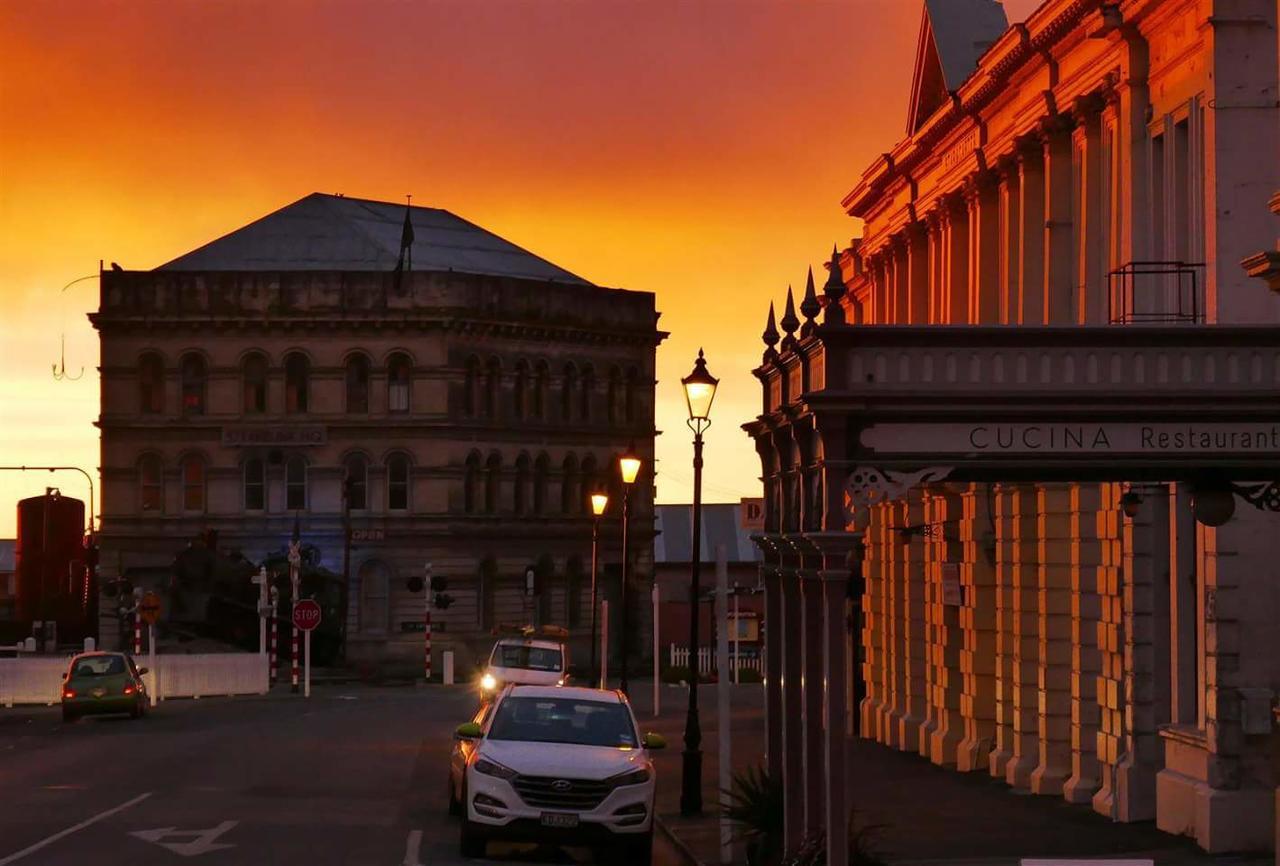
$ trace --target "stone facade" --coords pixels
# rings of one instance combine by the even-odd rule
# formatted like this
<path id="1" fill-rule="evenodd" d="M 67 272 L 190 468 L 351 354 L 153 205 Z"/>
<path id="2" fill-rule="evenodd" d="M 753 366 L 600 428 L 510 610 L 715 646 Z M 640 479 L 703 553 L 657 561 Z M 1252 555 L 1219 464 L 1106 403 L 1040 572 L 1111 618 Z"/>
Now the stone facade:
<path id="1" fill-rule="evenodd" d="M 103 272 L 101 307 L 91 318 L 101 338 L 102 564 L 103 580 L 161 569 L 200 531 L 217 530 L 220 548 L 238 549 L 254 561 L 285 546 L 297 521 L 304 542 L 318 546 L 324 567 L 343 573 L 345 532 L 350 529 L 348 657 L 355 662 L 421 662 L 423 597 L 405 585 L 429 563 L 448 580 L 454 606 L 434 612 L 435 653 L 454 648 L 462 665 L 488 648 L 487 632 L 496 622 L 533 620 L 569 625 L 586 651 L 591 553 L 590 491 L 606 486 L 615 494 L 601 530 L 603 592 L 612 599 L 618 593 L 618 456 L 633 446 L 646 466 L 631 499 L 633 580 L 646 587 L 652 574 L 654 356 L 660 339 L 653 295 L 575 283 L 453 272 L 187 271 Z M 525 568 L 532 563 L 544 574 L 545 592 L 533 603 L 524 595 Z M 114 645 L 116 619 L 102 621 L 104 645 Z"/>

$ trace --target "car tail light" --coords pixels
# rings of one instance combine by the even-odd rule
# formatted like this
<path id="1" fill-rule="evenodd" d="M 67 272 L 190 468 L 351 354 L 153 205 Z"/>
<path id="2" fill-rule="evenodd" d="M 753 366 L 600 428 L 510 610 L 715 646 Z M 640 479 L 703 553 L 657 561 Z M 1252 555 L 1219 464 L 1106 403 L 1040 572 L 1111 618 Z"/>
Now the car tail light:
<path id="1" fill-rule="evenodd" d="M 135 688 L 131 685 L 126 685 L 123 690 L 123 695 L 131 695 L 135 693 Z"/>
<path id="2" fill-rule="evenodd" d="M 76 697 L 76 692 L 71 689 L 64 689 L 62 696 L 65 699 L 72 699 Z"/>

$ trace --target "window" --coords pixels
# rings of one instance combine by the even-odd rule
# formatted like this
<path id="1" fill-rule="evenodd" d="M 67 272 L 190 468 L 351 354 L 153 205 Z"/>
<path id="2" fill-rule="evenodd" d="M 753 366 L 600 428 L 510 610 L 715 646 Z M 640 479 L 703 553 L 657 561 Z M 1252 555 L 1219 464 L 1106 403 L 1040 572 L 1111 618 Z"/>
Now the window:
<path id="1" fill-rule="evenodd" d="M 368 460 L 363 454 L 350 454 L 344 461 L 344 476 L 347 500 L 347 508 L 351 510 L 363 510 L 367 508 L 367 480 Z"/>
<path id="2" fill-rule="evenodd" d="M 299 455 L 294 455 L 287 460 L 285 469 L 286 509 L 290 511 L 298 511 L 307 509 L 307 464 L 305 458 Z"/>
<path id="3" fill-rule="evenodd" d="M 251 458 L 244 463 L 243 470 L 243 508 L 248 511 L 260 511 L 265 510 L 266 496 L 265 473 L 265 465 L 263 460 L 259 458 Z"/>
<path id="4" fill-rule="evenodd" d="M 611 367 L 609 374 L 607 400 L 607 419 L 610 425 L 618 423 L 620 415 L 619 408 L 619 402 L 621 394 L 621 374 L 617 367 Z"/>
<path id="5" fill-rule="evenodd" d="M 267 363 L 265 357 L 259 353 L 253 353 L 245 358 L 242 368 L 242 382 L 243 386 L 242 409 L 245 414 L 258 414 L 266 412 L 267 400 Z"/>
<path id="6" fill-rule="evenodd" d="M 501 486 L 501 456 L 494 451 L 489 457 L 486 463 L 485 480 L 485 498 L 484 509 L 487 514 L 495 514 L 499 510 Z"/>
<path id="7" fill-rule="evenodd" d="M 518 457 L 516 463 L 516 471 L 514 493 L 514 510 L 516 514 L 521 515 L 526 514 L 528 510 L 528 493 L 527 489 L 530 482 L 530 460 L 528 454 L 522 452 Z"/>
<path id="8" fill-rule="evenodd" d="M 495 358 L 491 358 L 487 364 L 485 380 L 484 407 L 484 415 L 489 418 L 496 418 L 498 414 L 498 399 L 501 383 L 501 369 L 500 362 Z"/>
<path id="9" fill-rule="evenodd" d="M 369 410 L 369 392 L 370 370 L 369 360 L 363 355 L 358 354 L 352 356 L 347 360 L 345 374 L 346 402 L 346 412 L 350 414 L 367 414 Z"/>
<path id="10" fill-rule="evenodd" d="M 388 458 L 386 467 L 387 481 L 388 510 L 397 511 L 407 511 L 409 507 L 409 459 L 403 454 L 393 454 Z"/>
<path id="11" fill-rule="evenodd" d="M 467 458 L 464 469 L 464 511 L 468 514 L 473 514 L 477 512 L 479 507 L 480 458 L 478 453 L 472 452 Z"/>
<path id="12" fill-rule="evenodd" d="M 537 420 L 546 420 L 546 409 L 549 387 L 549 367 L 545 361 L 539 361 L 535 370 L 532 400 L 533 418 Z"/>
<path id="13" fill-rule="evenodd" d="M 145 414 L 158 414 L 164 411 L 164 377 L 163 362 L 159 355 L 154 353 L 148 353 L 141 356 L 139 363 L 139 399 L 140 411 Z"/>
<path id="14" fill-rule="evenodd" d="M 530 379 L 528 362 L 523 359 L 517 362 L 515 369 L 514 394 L 514 401 L 515 417 L 521 420 L 525 419 L 528 411 L 528 391 Z"/>
<path id="15" fill-rule="evenodd" d="M 180 372 L 182 403 L 182 411 L 184 415 L 203 415 L 205 410 L 206 366 L 202 357 L 192 352 L 182 357 L 180 365 Z"/>
<path id="16" fill-rule="evenodd" d="M 160 511 L 163 507 L 163 494 L 162 465 L 159 456 L 152 454 L 147 454 L 142 457 L 139 463 L 139 482 L 140 506 L 142 511 Z"/>
<path id="17" fill-rule="evenodd" d="M 627 370 L 624 392 L 623 419 L 625 423 L 631 424 L 638 420 L 638 373 L 633 367 Z"/>
<path id="18" fill-rule="evenodd" d="M 592 416 L 592 406 L 595 388 L 595 375 L 592 366 L 586 366 L 583 371 L 581 380 L 580 417 L 583 421 L 590 421 Z"/>
<path id="19" fill-rule="evenodd" d="M 565 514 L 576 514 L 580 490 L 577 461 L 574 455 L 571 454 L 565 458 L 563 465 L 561 496 L 561 512 Z"/>
<path id="20" fill-rule="evenodd" d="M 388 411 L 395 413 L 404 413 L 409 411 L 410 405 L 411 375 L 411 363 L 408 357 L 400 352 L 391 356 L 388 365 Z"/>
<path id="21" fill-rule="evenodd" d="M 562 421 L 567 422 L 572 420 L 577 388 L 577 373 L 576 368 L 571 362 L 564 366 L 562 384 L 560 413 Z"/>
<path id="22" fill-rule="evenodd" d="M 204 459 L 197 455 L 187 455 L 181 460 L 180 469 L 183 499 L 183 510 L 195 512 L 204 511 L 205 507 L 205 480 L 206 476 Z"/>
<path id="23" fill-rule="evenodd" d="M 564 743 L 615 748 L 635 748 L 639 745 L 634 723 L 623 704 L 581 699 L 567 698 L 509 697 L 498 704 L 487 736 L 488 740 L 541 743 Z"/>
<path id="24" fill-rule="evenodd" d="M 543 514 L 546 510 L 546 502 L 549 471 L 549 460 L 547 455 L 544 453 L 539 455 L 535 462 L 533 482 L 532 501 L 534 514 Z"/>
<path id="25" fill-rule="evenodd" d="M 360 631 L 366 633 L 385 633 L 388 627 L 389 617 L 389 574 L 386 566 L 379 562 L 374 561 L 362 564 L 357 573 L 359 584 L 359 623 Z"/>
<path id="26" fill-rule="evenodd" d="M 583 459 L 581 466 L 581 484 L 576 503 L 576 509 L 582 512 L 587 510 L 589 495 L 600 491 L 597 463 L 595 457 L 589 455 Z"/>
<path id="27" fill-rule="evenodd" d="M 469 417 L 476 417 L 480 410 L 480 391 L 481 365 L 479 359 L 473 356 L 466 361 L 464 388 L 464 412 Z"/>
<path id="28" fill-rule="evenodd" d="M 304 413 L 308 412 L 309 394 L 309 361 L 306 356 L 297 352 L 289 354 L 285 360 L 285 387 L 286 403 L 285 408 L 287 413 Z"/>

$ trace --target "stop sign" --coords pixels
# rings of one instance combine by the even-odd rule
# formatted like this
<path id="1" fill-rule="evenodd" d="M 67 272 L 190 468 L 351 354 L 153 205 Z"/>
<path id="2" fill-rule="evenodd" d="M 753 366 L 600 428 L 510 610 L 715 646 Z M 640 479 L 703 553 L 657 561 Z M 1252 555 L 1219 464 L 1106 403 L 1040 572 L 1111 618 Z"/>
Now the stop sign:
<path id="1" fill-rule="evenodd" d="M 322 616 L 321 608 L 316 601 L 309 599 L 303 599 L 296 604 L 293 609 L 292 621 L 295 626 L 304 631 L 311 631 L 320 624 Z"/>
<path id="2" fill-rule="evenodd" d="M 138 612 L 142 619 L 150 625 L 155 625 L 158 621 L 161 611 L 161 599 L 155 592 L 147 592 L 140 601 L 138 607 Z"/>

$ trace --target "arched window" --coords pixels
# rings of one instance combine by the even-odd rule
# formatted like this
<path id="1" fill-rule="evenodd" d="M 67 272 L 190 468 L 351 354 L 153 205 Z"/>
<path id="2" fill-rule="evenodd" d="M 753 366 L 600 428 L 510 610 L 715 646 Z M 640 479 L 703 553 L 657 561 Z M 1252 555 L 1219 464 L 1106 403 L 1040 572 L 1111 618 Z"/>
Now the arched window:
<path id="1" fill-rule="evenodd" d="M 527 360 L 521 359 L 515 364 L 514 394 L 513 392 L 515 416 L 518 420 L 524 420 L 528 412 L 528 392 L 530 381 L 529 366 Z"/>
<path id="2" fill-rule="evenodd" d="M 267 362 L 265 356 L 256 352 L 249 355 L 244 359 L 242 367 L 242 384 L 243 388 L 242 403 L 242 411 L 246 414 L 260 414 L 265 412 L 267 407 Z"/>
<path id="3" fill-rule="evenodd" d="M 487 514 L 494 514 L 498 512 L 500 505 L 501 481 L 501 471 L 502 465 L 501 456 L 495 451 L 488 458 L 485 469 L 485 498 L 484 509 Z"/>
<path id="4" fill-rule="evenodd" d="M 182 403 L 182 411 L 184 415 L 204 415 L 207 373 L 204 360 L 199 354 L 189 353 L 180 360 L 180 372 Z"/>
<path id="5" fill-rule="evenodd" d="M 159 456 L 155 454 L 146 454 L 139 460 L 139 491 L 140 507 L 142 511 L 161 511 L 163 507 L 163 487 L 162 464 Z"/>
<path id="6" fill-rule="evenodd" d="M 407 511 L 409 507 L 409 461 L 406 455 L 398 453 L 392 455 L 388 458 L 386 466 L 387 484 L 387 506 L 389 511 Z"/>
<path id="7" fill-rule="evenodd" d="M 595 385 L 595 375 L 593 367 L 589 365 L 583 369 L 581 381 L 581 391 L 579 412 L 581 420 L 590 422 L 592 416 L 592 404 L 594 399 Z"/>
<path id="8" fill-rule="evenodd" d="M 309 381 L 310 367 L 308 358 L 300 352 L 294 352 L 285 357 L 285 409 L 287 413 L 308 413 L 309 395 Z"/>
<path id="9" fill-rule="evenodd" d="M 369 398 L 370 364 L 368 358 L 361 354 L 356 354 L 347 359 L 345 371 L 346 412 L 350 414 L 367 414 L 369 410 Z"/>
<path id="10" fill-rule="evenodd" d="M 610 368 L 608 382 L 607 405 L 607 419 L 610 425 L 614 425 L 618 423 L 621 416 L 619 403 L 621 398 L 622 386 L 621 373 L 616 366 Z"/>
<path id="11" fill-rule="evenodd" d="M 573 420 L 573 412 L 577 388 L 577 369 L 571 361 L 564 366 L 563 373 L 560 407 L 560 417 L 562 422 L 569 422 Z"/>
<path id="12" fill-rule="evenodd" d="M 469 417 L 479 416 L 481 400 L 480 390 L 481 386 L 481 364 L 478 358 L 472 356 L 466 360 L 464 388 L 464 413 Z"/>
<path id="13" fill-rule="evenodd" d="M 532 401 L 532 417 L 536 420 L 542 421 L 546 420 L 546 410 L 549 393 L 550 370 L 546 361 L 539 361 L 535 368 Z"/>
<path id="14" fill-rule="evenodd" d="M 576 457 L 570 453 L 564 460 L 562 470 L 561 505 L 561 512 L 565 514 L 577 514 L 580 495 L 578 468 Z"/>
<path id="15" fill-rule="evenodd" d="M 468 514 L 474 514 L 479 510 L 480 494 L 480 465 L 481 459 L 479 453 L 473 452 L 466 459 L 464 471 L 464 511 Z"/>
<path id="16" fill-rule="evenodd" d="M 517 515 L 523 515 L 527 513 L 529 504 L 528 495 L 528 488 L 530 481 L 530 459 L 527 453 L 521 453 L 517 458 L 515 466 L 514 510 Z"/>
<path id="17" fill-rule="evenodd" d="M 581 466 L 581 489 L 577 506 L 581 510 L 587 510 L 590 495 L 601 491 L 597 462 L 594 456 L 588 455 L 583 460 Z"/>
<path id="18" fill-rule="evenodd" d="M 538 456 L 535 462 L 533 480 L 532 502 L 534 514 L 545 514 L 547 506 L 546 502 L 549 471 L 549 457 L 544 453 Z"/>
<path id="19" fill-rule="evenodd" d="M 409 411 L 410 407 L 411 375 L 412 366 L 409 357 L 402 353 L 396 353 L 388 360 L 388 411 L 395 413 L 405 413 Z"/>
<path id="20" fill-rule="evenodd" d="M 357 579 L 359 583 L 359 628 L 362 633 L 380 634 L 387 632 L 389 620 L 390 581 L 387 567 L 381 563 L 373 561 L 362 563 L 357 573 Z"/>
<path id="21" fill-rule="evenodd" d="M 623 417 L 625 422 L 629 424 L 637 422 L 639 410 L 638 403 L 638 373 L 635 368 L 629 368 L 626 375 L 624 395 Z"/>
<path id="22" fill-rule="evenodd" d="M 260 458 L 255 457 L 246 460 L 243 466 L 243 506 L 246 511 L 264 511 L 266 506 L 266 489 L 265 462 Z"/>
<path id="23" fill-rule="evenodd" d="M 307 466 L 306 459 L 300 455 L 293 455 L 287 460 L 285 468 L 286 508 L 290 511 L 300 511 L 307 509 Z"/>
<path id="24" fill-rule="evenodd" d="M 203 512 L 205 508 L 206 472 L 203 458 L 194 454 L 189 454 L 182 458 L 180 465 L 183 510 L 190 512 Z"/>
<path id="25" fill-rule="evenodd" d="M 164 412 L 164 371 L 162 358 L 157 353 L 146 353 L 140 357 L 138 373 L 139 381 L 139 403 L 140 411 L 145 414 L 158 414 Z"/>
<path id="26" fill-rule="evenodd" d="M 368 502 L 367 494 L 368 488 L 367 476 L 368 472 L 368 460 L 363 454 L 355 453 L 347 456 L 344 461 L 344 477 L 347 500 L 347 507 L 351 510 L 363 510 L 367 508 Z"/>
<path id="27" fill-rule="evenodd" d="M 484 413 L 487 418 L 497 418 L 499 404 L 498 400 L 501 384 L 501 365 L 497 358 L 491 358 L 488 362 L 486 369 L 484 393 Z"/>

